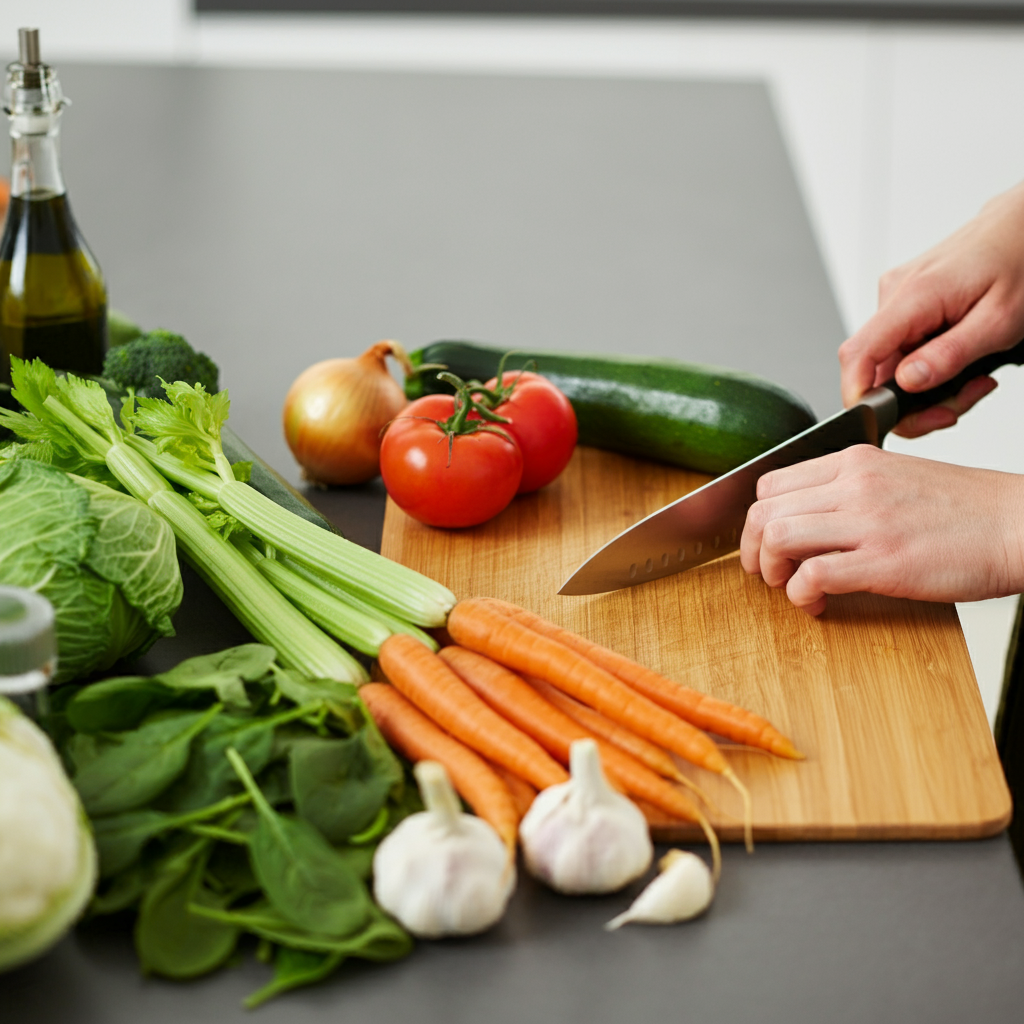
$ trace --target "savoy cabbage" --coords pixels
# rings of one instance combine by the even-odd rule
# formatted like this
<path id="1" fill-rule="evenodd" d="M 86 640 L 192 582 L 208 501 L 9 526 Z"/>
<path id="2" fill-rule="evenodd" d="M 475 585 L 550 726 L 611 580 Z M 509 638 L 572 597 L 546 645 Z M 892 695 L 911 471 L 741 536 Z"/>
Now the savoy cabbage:
<path id="1" fill-rule="evenodd" d="M 137 499 L 99 483 L 73 476 L 47 464 L 17 458 L 0 460 L 0 584 L 25 587 L 43 595 L 54 605 L 58 646 L 58 683 L 107 669 L 122 658 L 144 652 L 158 637 L 174 635 L 171 619 L 181 601 L 182 587 L 173 534 L 168 524 Z"/>

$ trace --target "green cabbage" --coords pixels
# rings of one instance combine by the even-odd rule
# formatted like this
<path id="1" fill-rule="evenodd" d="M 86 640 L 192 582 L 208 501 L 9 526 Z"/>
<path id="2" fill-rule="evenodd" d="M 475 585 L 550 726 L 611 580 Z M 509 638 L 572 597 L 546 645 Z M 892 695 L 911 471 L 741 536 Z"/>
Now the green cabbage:
<path id="1" fill-rule="evenodd" d="M 38 956 L 57 941 L 81 913 L 92 894 L 97 876 L 97 857 L 92 835 L 75 789 L 68 780 L 57 755 L 45 734 L 10 702 L 0 696 L 0 972 Z"/>
<path id="2" fill-rule="evenodd" d="M 46 596 L 55 608 L 58 649 L 57 683 L 105 670 L 122 658 L 143 653 L 158 637 L 174 635 L 171 617 L 179 606 L 183 592 L 173 533 L 167 523 L 139 500 L 99 483 L 70 475 L 54 467 L 22 458 L 0 462 L 0 584 L 24 587 Z"/>

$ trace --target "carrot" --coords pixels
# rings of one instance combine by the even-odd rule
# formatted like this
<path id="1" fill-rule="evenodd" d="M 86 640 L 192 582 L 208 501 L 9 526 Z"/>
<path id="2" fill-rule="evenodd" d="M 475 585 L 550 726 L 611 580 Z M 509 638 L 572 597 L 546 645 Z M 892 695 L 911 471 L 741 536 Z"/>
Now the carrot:
<path id="1" fill-rule="evenodd" d="M 691 790 L 706 806 L 716 813 L 720 813 L 701 788 L 680 771 L 671 757 L 665 750 L 594 710 L 580 703 L 549 684 L 530 676 L 526 681 L 548 701 L 595 736 L 600 737 L 629 754 L 656 773 L 679 783 Z"/>
<path id="2" fill-rule="evenodd" d="M 540 678 L 649 740 L 670 750 L 692 763 L 722 775 L 737 789 L 744 802 L 745 840 L 748 851 L 752 849 L 752 811 L 749 793 L 716 746 L 704 733 L 634 690 L 607 671 L 558 641 L 538 633 L 505 614 L 499 603 L 486 599 L 470 599 L 459 602 L 450 612 L 447 624 L 448 632 L 456 643 L 524 674 Z"/>
<path id="3" fill-rule="evenodd" d="M 532 686 L 549 702 L 597 736 L 605 739 L 629 753 L 652 770 L 667 778 L 682 782 L 685 778 L 672 759 L 664 749 L 639 736 L 591 708 L 578 702 L 558 689 L 539 679 L 527 678 L 527 682 Z"/>
<path id="4" fill-rule="evenodd" d="M 445 733 L 390 685 L 382 683 L 366 683 L 360 689 L 360 696 L 389 744 L 411 761 L 436 760 L 445 767 L 457 792 L 473 809 L 477 815 L 492 825 L 510 850 L 514 851 L 517 842 L 519 817 L 512 797 L 506 784 L 481 757 L 457 740 Z"/>
<path id="5" fill-rule="evenodd" d="M 569 780 L 568 774 L 539 744 L 496 713 L 437 656 L 421 642 L 407 634 L 395 633 L 382 644 L 378 655 L 381 668 L 394 686 L 446 731 L 488 759 L 507 768 L 539 789 Z"/>
<path id="6" fill-rule="evenodd" d="M 613 675 L 645 696 L 700 728 L 745 745 L 765 750 L 781 757 L 800 760 L 805 758 L 790 740 L 765 719 L 740 707 L 684 686 L 628 659 L 624 656 L 558 626 L 525 609 L 496 599 L 486 599 L 510 617 L 538 633 L 562 643 Z"/>
<path id="7" fill-rule="evenodd" d="M 529 783 L 502 766 L 490 762 L 490 767 L 506 784 L 510 792 L 520 820 L 525 816 L 537 795 L 537 790 Z"/>
<path id="8" fill-rule="evenodd" d="M 717 844 L 717 838 L 705 817 L 685 793 L 616 746 L 593 734 L 547 701 L 518 675 L 485 657 L 460 647 L 444 647 L 437 655 L 450 666 L 497 711 L 504 715 L 520 729 L 534 738 L 564 764 L 568 764 L 571 744 L 577 739 L 592 738 L 597 742 L 604 770 L 611 784 L 628 795 L 644 799 L 672 816 L 700 824 L 713 846 Z"/>

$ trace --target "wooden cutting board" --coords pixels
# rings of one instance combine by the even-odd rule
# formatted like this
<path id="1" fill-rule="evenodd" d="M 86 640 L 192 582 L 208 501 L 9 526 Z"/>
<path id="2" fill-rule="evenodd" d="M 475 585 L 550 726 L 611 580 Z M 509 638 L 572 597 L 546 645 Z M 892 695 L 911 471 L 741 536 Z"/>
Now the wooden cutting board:
<path id="1" fill-rule="evenodd" d="M 558 597 L 560 583 L 594 550 L 636 520 L 707 481 L 705 476 L 581 447 L 560 479 L 538 494 L 518 498 L 499 517 L 480 527 L 457 531 L 435 530 L 413 521 L 389 500 L 384 525 L 382 553 L 445 583 L 459 598 L 488 595 L 515 602 L 690 686 L 747 707 L 774 722 L 808 756 L 805 762 L 789 762 L 756 752 L 730 748 L 727 755 L 753 796 L 755 837 L 763 840 L 852 839 L 961 839 L 993 835 L 1007 826 L 1012 806 L 954 606 L 859 595 L 830 598 L 827 612 L 817 620 L 792 607 L 784 594 L 743 572 L 736 554 L 660 581 L 608 594 L 585 597 Z M 688 767 L 688 773 L 721 811 L 709 815 L 724 839 L 740 839 L 736 792 L 711 773 Z M 662 833 L 662 838 L 691 838 L 687 827 Z"/>

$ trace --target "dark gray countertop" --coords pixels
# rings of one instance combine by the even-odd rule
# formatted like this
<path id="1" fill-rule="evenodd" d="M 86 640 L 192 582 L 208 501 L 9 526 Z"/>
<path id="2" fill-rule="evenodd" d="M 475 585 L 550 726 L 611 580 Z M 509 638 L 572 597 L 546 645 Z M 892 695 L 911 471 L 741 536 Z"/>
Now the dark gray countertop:
<path id="1" fill-rule="evenodd" d="M 471 337 L 500 344 L 675 356 L 760 372 L 804 394 L 821 415 L 839 407 L 835 350 L 843 332 L 764 87 L 757 83 L 649 82 L 192 69 L 66 67 L 61 76 L 75 104 L 65 117 L 65 169 L 75 214 L 107 274 L 113 303 L 148 325 L 179 329 L 219 361 L 234 401 L 233 427 L 293 481 L 298 475 L 279 434 L 280 406 L 291 379 L 316 359 L 355 354 L 383 335 L 415 345 L 439 337 Z M 719 894 L 708 917 L 683 927 L 604 933 L 600 928 L 628 899 L 567 900 L 522 881 L 508 918 L 489 936 L 462 942 L 424 943 L 403 963 L 374 967 L 352 964 L 324 986 L 281 998 L 256 1012 L 261 1021 L 392 1020 L 406 1022 L 634 1022 L 1017 1021 L 1024 1005 L 1024 893 L 1006 836 L 975 843 L 761 845 L 753 857 L 729 848 Z M 248 1020 L 238 1001 L 262 982 L 266 970 L 251 960 L 197 983 L 175 984 L 138 978 L 127 929 L 106 924 L 82 927 L 44 959 L 0 978 L 2 1024 L 171 1024 Z M 239 641 L 245 634 L 192 575 L 177 638 L 154 647 L 147 669 Z M 379 545 L 383 493 L 378 484 L 313 496 L 351 538 Z"/>

